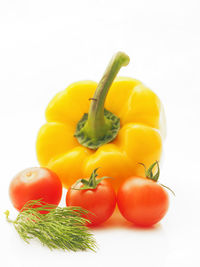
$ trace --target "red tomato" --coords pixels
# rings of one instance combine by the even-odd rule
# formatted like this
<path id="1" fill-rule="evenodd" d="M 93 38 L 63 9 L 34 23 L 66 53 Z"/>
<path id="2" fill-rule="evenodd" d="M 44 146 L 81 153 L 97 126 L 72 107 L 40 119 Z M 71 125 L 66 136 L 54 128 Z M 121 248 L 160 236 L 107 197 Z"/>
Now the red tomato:
<path id="1" fill-rule="evenodd" d="M 69 206 L 78 206 L 83 208 L 87 210 L 92 213 L 89 213 L 85 216 L 84 217 L 90 220 L 90 222 L 89 226 L 95 226 L 100 224 L 106 221 L 112 214 L 115 208 L 116 204 L 116 195 L 114 190 L 110 183 L 107 183 L 109 182 L 103 180 L 99 183 L 95 189 L 91 189 L 77 190 L 83 186 L 81 182 L 76 185 L 76 189 L 69 188 L 66 197 L 66 205 Z"/>
<path id="2" fill-rule="evenodd" d="M 58 205 L 61 199 L 62 193 L 62 185 L 58 177 L 55 173 L 50 170 L 46 168 L 36 167 L 32 167 L 34 168 L 29 168 L 22 171 L 15 176 L 11 182 L 9 190 L 10 197 L 14 207 L 18 210 L 22 210 L 21 209 L 27 201 L 41 199 L 45 202 L 49 204 Z"/>
<path id="3" fill-rule="evenodd" d="M 117 203 L 120 211 L 123 216 L 129 221 L 135 224 L 135 225 L 147 227 L 154 225 L 162 219 L 166 213 L 168 209 L 169 200 L 168 195 L 164 188 L 154 181 L 146 178 L 136 177 L 131 177 L 123 183 L 120 187 L 118 191 L 117 198 Z"/>

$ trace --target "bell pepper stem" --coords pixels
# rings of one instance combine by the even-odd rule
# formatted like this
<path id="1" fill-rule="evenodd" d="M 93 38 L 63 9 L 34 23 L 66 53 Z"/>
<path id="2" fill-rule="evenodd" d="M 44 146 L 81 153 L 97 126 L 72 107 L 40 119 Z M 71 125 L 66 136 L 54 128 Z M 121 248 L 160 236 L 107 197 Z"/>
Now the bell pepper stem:
<path id="1" fill-rule="evenodd" d="M 92 99 L 90 100 L 92 101 L 89 109 L 87 125 L 88 131 L 92 138 L 93 137 L 100 138 L 104 135 L 107 130 L 108 126 L 105 121 L 104 112 L 104 106 L 106 97 L 109 89 L 111 85 L 117 74 L 122 66 L 127 66 L 130 60 L 128 56 L 124 53 L 122 52 L 118 52 L 113 56 L 104 73 L 97 87 L 94 95 Z"/>
<path id="2" fill-rule="evenodd" d="M 79 143 L 88 148 L 93 149 L 97 149 L 104 144 L 108 143 L 115 139 L 117 135 L 120 128 L 120 119 L 116 115 L 109 111 L 103 108 L 104 106 L 107 94 L 110 87 L 121 67 L 128 65 L 130 59 L 126 54 L 122 52 L 117 52 L 112 58 L 110 62 L 107 67 L 105 72 L 97 87 L 93 97 L 89 99 L 91 103 L 88 114 L 85 113 L 78 123 L 76 129 L 74 136 L 76 137 Z"/>

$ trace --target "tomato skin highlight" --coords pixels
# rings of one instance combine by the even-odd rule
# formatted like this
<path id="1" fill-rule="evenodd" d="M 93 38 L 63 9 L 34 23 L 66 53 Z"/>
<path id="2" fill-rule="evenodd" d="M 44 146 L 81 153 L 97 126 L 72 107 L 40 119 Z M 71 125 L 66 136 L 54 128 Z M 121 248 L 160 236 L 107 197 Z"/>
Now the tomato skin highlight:
<path id="1" fill-rule="evenodd" d="M 110 183 L 104 180 L 102 182 L 97 185 L 96 189 L 89 189 L 79 190 L 73 189 L 70 187 L 67 192 L 66 199 L 66 205 L 69 206 L 78 206 L 83 208 L 89 211 L 87 215 L 82 217 L 84 217 L 90 220 L 90 224 L 87 225 L 90 226 L 96 226 L 104 222 L 111 216 L 114 211 L 116 204 L 116 195 L 114 190 Z M 79 188 L 83 186 L 80 182 L 75 188 Z"/>
<path id="2" fill-rule="evenodd" d="M 26 202 L 32 200 L 36 200 L 40 199 L 45 202 L 49 204 L 58 205 L 61 199 L 62 193 L 62 185 L 57 175 L 49 169 L 40 167 L 32 167 L 34 168 L 29 168 L 22 171 L 16 175 L 13 179 L 10 184 L 9 191 L 10 198 L 13 205 L 19 212 Z"/>
<path id="3" fill-rule="evenodd" d="M 117 194 L 117 203 L 120 211 L 123 216 L 129 221 L 138 226 L 145 227 L 149 227 L 159 222 L 165 215 L 168 209 L 169 204 L 169 200 L 168 195 L 164 188 L 157 183 L 149 179 L 140 177 L 131 177 L 124 182 L 120 187 Z"/>

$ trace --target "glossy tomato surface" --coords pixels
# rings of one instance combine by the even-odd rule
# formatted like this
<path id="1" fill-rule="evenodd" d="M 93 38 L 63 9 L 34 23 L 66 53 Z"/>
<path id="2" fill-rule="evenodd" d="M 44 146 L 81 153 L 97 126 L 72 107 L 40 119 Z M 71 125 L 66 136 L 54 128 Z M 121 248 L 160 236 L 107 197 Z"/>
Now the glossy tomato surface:
<path id="1" fill-rule="evenodd" d="M 101 181 L 103 182 L 99 183 L 96 189 L 92 189 L 76 190 L 82 187 L 82 182 L 77 185 L 76 184 L 76 189 L 69 188 L 66 197 L 66 205 L 69 206 L 78 206 L 83 208 L 89 211 L 89 212 L 87 216 L 83 216 L 91 221 L 90 222 L 89 226 L 96 226 L 106 221 L 112 214 L 115 208 L 116 204 L 116 195 L 114 190 L 110 183 L 106 181 Z"/>
<path id="2" fill-rule="evenodd" d="M 41 199 L 45 202 L 49 204 L 58 205 L 61 199 L 62 193 L 62 185 L 57 175 L 49 169 L 40 167 L 32 167 L 34 168 L 29 168 L 22 171 L 16 175 L 13 179 L 10 184 L 9 191 L 10 197 L 14 207 L 19 211 L 27 201 Z"/>
<path id="3" fill-rule="evenodd" d="M 157 183 L 151 180 L 146 178 L 136 177 L 131 177 L 124 182 L 120 187 L 118 191 L 117 198 L 117 203 L 120 211 L 123 216 L 129 221 L 139 226 L 149 227 L 155 224 L 161 220 L 167 212 L 169 203 L 168 195 L 164 188 Z"/>

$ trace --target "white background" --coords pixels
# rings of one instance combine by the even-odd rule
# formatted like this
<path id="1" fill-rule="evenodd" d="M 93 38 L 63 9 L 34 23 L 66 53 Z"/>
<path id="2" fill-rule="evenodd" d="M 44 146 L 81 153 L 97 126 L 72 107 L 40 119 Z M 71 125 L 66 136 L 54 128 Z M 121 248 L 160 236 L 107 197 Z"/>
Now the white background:
<path id="1" fill-rule="evenodd" d="M 199 250 L 200 234 L 200 169 L 199 165 L 200 135 L 200 104 L 200 5 L 198 0 L 138 1 L 125 0 L 79 1 L 41 1 L 19 1 L 0 0 L 0 161 L 1 167 L 0 190 L 0 243 L 1 249 L 0 266 L 39 266 L 128 266 L 169 267 L 200 266 Z M 35 142 L 38 129 L 45 122 L 44 115 L 45 107 L 54 95 L 74 81 L 88 79 L 98 81 L 111 56 L 119 50 L 126 52 L 132 58 L 129 66 L 120 70 L 120 75 L 133 77 L 142 81 L 157 93 L 163 102 L 166 112 L 168 133 L 164 148 L 164 153 L 160 181 L 169 186 L 176 192 L 176 197 L 170 196 L 171 202 L 169 212 L 162 222 L 154 228 L 146 230 L 134 228 L 123 220 L 117 226 L 111 221 L 106 226 L 93 231 L 99 246 L 97 253 L 87 252 L 76 253 L 59 251 L 50 251 L 36 242 L 27 245 L 20 239 L 12 226 L 6 222 L 3 212 L 9 208 L 13 219 L 17 214 L 9 201 L 8 190 L 9 184 L 13 176 L 22 169 L 38 165 L 35 153 Z"/>

